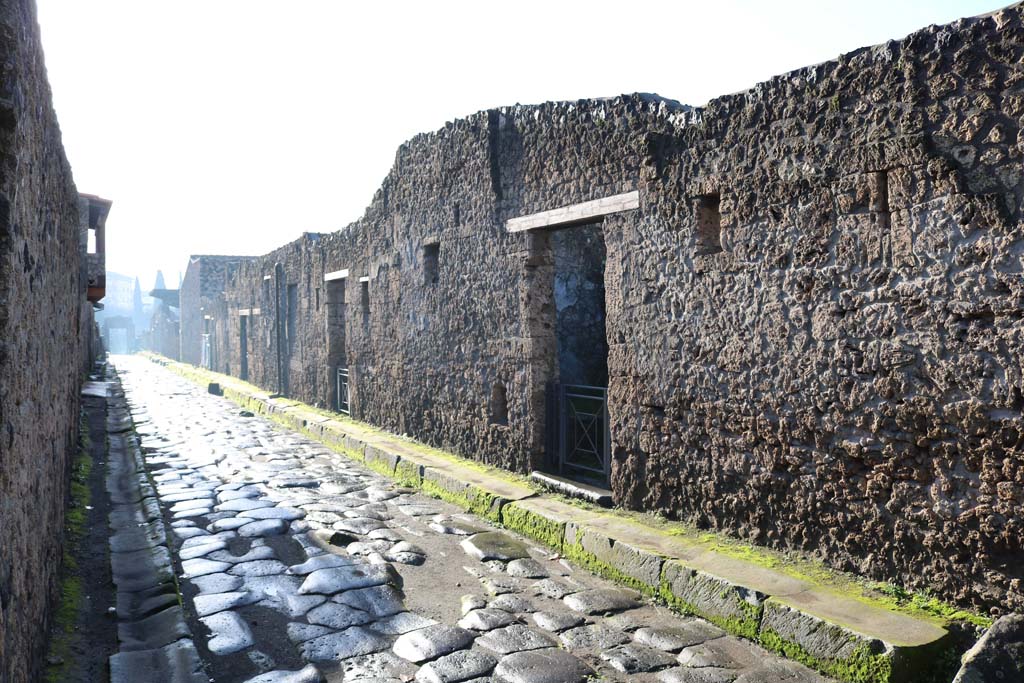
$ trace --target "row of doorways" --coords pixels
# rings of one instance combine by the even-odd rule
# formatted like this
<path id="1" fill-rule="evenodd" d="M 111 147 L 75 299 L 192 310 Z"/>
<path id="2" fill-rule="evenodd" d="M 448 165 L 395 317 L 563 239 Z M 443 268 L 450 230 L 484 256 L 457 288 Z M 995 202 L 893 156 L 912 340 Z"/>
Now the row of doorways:
<path id="1" fill-rule="evenodd" d="M 607 405 L 608 353 L 605 325 L 605 276 L 606 256 L 602 226 L 595 224 L 552 231 L 545 236 L 545 247 L 551 268 L 550 306 L 542 307 L 540 314 L 552 318 L 539 323 L 555 329 L 555 379 L 547 387 L 546 448 L 547 468 L 562 476 L 604 488 L 608 486 L 610 474 L 610 437 Z M 297 309 L 295 288 L 287 288 L 287 304 L 283 344 L 287 357 L 279 360 L 284 388 L 296 329 L 294 314 Z M 334 366 L 334 408 L 345 415 L 351 414 L 350 374 L 348 366 Z M 240 319 L 240 378 L 248 380 L 249 317 L 242 315 Z M 212 344 L 204 334 L 204 365 L 212 364 Z"/>

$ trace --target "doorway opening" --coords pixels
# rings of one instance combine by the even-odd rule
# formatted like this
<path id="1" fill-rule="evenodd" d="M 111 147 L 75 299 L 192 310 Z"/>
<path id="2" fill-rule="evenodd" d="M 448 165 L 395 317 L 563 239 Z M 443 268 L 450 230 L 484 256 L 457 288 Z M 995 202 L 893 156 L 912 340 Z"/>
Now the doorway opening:
<path id="1" fill-rule="evenodd" d="M 240 322 L 239 336 L 240 358 L 240 362 L 239 377 L 244 381 L 248 381 L 248 316 L 242 314 L 239 318 Z"/>
<path id="2" fill-rule="evenodd" d="M 548 461 L 558 474 L 569 479 L 601 488 L 608 488 L 610 472 L 610 440 L 607 409 L 608 367 L 608 346 L 606 332 L 605 278 L 607 256 L 602 224 L 596 223 L 548 232 L 547 246 L 550 256 L 553 306 L 543 307 L 554 331 L 555 360 L 553 369 L 554 374 L 548 388 Z"/>
<path id="3" fill-rule="evenodd" d="M 334 405 L 337 411 L 346 414 L 350 414 L 349 373 L 345 350 L 346 291 L 345 286 L 347 281 L 345 277 L 326 280 L 326 331 L 328 374 L 334 377 Z"/>

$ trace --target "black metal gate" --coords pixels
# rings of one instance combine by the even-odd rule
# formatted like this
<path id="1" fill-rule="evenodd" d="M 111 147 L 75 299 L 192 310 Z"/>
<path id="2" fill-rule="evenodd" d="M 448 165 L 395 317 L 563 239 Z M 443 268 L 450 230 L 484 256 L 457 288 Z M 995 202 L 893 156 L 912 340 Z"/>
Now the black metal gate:
<path id="1" fill-rule="evenodd" d="M 350 416 L 349 371 L 347 367 L 338 367 L 336 377 L 336 385 L 337 411 Z"/>
<path id="2" fill-rule="evenodd" d="M 552 422 L 549 432 L 554 438 L 549 443 L 554 453 L 559 474 L 604 487 L 608 484 L 610 473 L 610 438 L 607 408 L 607 388 L 582 385 L 554 384 L 552 388 L 552 409 L 549 413 Z"/>

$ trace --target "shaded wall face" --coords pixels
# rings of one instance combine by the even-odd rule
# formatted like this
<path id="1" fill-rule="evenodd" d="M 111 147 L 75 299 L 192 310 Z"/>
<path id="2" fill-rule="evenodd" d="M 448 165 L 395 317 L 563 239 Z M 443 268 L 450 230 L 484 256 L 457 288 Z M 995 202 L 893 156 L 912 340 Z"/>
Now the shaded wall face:
<path id="1" fill-rule="evenodd" d="M 17 0 L 0 4 L 0 63 L 4 64 L 3 96 L 0 100 L 0 270 L 0 292 L 5 303 L 0 310 L 0 375 L 0 543 L 0 681 L 17 683 L 37 680 L 57 587 L 70 462 L 78 443 L 78 392 L 93 332 L 92 309 L 85 301 L 78 197 L 65 156 L 47 85 L 33 2 Z"/>
<path id="2" fill-rule="evenodd" d="M 965 602 L 1021 607 L 1022 378 L 1021 117 L 1021 20 L 1019 6 L 1000 15 L 939 28 L 782 77 L 692 113 L 640 98 L 514 108 L 477 115 L 407 144 L 364 218 L 332 236 L 299 240 L 243 267 L 222 297 L 229 317 L 259 301 L 263 312 L 251 322 L 250 379 L 272 390 L 286 306 L 267 293 L 265 279 L 282 263 L 281 286 L 297 286 L 289 393 L 325 407 L 334 401 L 332 369 L 343 353 L 328 338 L 330 307 L 315 302 L 324 274 L 349 268 L 342 326 L 355 417 L 489 463 L 526 473 L 538 465 L 545 442 L 545 387 L 554 376 L 580 371 L 561 367 L 556 307 L 562 309 L 562 329 L 588 330 L 577 338 L 598 340 L 596 303 L 575 307 L 598 273 L 594 250 L 551 247 L 542 236 L 506 233 L 505 219 L 639 189 L 641 209 L 604 219 L 604 307 L 615 498 L 623 506 L 657 511 L 778 547 L 813 550 L 841 567 L 932 589 Z M 237 369 L 238 325 L 227 325 L 225 337 Z"/>

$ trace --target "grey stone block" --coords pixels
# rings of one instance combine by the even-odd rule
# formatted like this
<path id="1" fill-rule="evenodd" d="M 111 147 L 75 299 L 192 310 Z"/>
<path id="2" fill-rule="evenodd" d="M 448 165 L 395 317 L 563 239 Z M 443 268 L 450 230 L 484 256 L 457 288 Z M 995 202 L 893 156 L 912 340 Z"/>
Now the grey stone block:
<path id="1" fill-rule="evenodd" d="M 962 666 L 952 683 L 985 683 L 989 681 L 1024 681 L 1024 614 L 1011 614 L 998 619 L 986 633 L 962 658 Z"/>
<path id="2" fill-rule="evenodd" d="M 169 683 L 208 683 L 209 678 L 203 670 L 202 663 L 193 642 L 189 639 L 182 639 L 161 648 L 119 653 L 110 657 L 110 683 L 138 683 L 142 681 L 159 681 Z"/>
<path id="3" fill-rule="evenodd" d="M 184 620 L 184 613 L 180 606 L 176 605 L 162 611 L 139 620 L 131 622 L 122 622 L 118 624 L 118 637 L 121 651 L 149 650 L 163 647 L 191 635 Z"/>
<path id="4" fill-rule="evenodd" d="M 766 595 L 715 576 L 692 569 L 674 561 L 666 561 L 663 568 L 662 579 L 663 596 L 675 607 L 698 614 L 732 633 L 752 638 L 756 636 Z"/>
<path id="5" fill-rule="evenodd" d="M 620 541 L 614 540 L 592 529 L 585 529 L 575 533 L 583 550 L 592 555 L 601 563 L 634 580 L 637 588 L 651 594 L 657 592 L 660 585 L 663 557 L 638 549 Z"/>
<path id="6" fill-rule="evenodd" d="M 375 469 L 393 474 L 400 459 L 398 455 L 367 445 L 364 452 L 364 458 L 367 464 Z"/>

